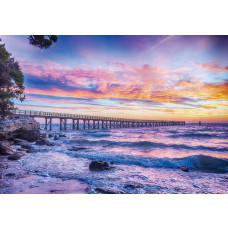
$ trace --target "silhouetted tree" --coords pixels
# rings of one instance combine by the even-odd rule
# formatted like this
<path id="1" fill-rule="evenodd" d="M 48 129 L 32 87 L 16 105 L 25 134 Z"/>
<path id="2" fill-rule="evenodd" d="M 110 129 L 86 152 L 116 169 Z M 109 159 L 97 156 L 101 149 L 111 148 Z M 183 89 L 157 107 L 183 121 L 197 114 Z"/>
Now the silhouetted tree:
<path id="1" fill-rule="evenodd" d="M 18 98 L 21 102 L 26 98 L 23 94 L 24 90 L 23 82 L 24 84 L 24 77 L 22 72 L 18 63 L 15 59 L 11 57 L 11 53 L 6 50 L 5 45 L 0 43 L 0 117 L 4 117 L 10 114 L 14 108 L 14 104 L 13 100 Z M 53 43 L 57 42 L 57 36 L 53 35 L 30 35 L 28 38 L 31 45 L 37 46 L 42 49 L 46 49 L 50 47 Z M 1 38 L 0 41 L 1 43 Z"/>
<path id="2" fill-rule="evenodd" d="M 56 43 L 57 41 L 57 36 L 55 35 L 30 35 L 28 38 L 31 45 L 37 46 L 38 47 L 42 49 L 46 49 L 50 47 L 53 43 L 53 42 Z"/>
<path id="3" fill-rule="evenodd" d="M 0 43 L 0 116 L 3 117 L 10 114 L 14 107 L 13 99 L 18 99 L 22 101 L 26 98 L 23 94 L 24 88 L 23 84 L 24 82 L 24 77 L 21 71 L 20 67 L 18 63 L 15 59 L 11 57 L 11 53 L 10 53 L 6 50 L 5 45 Z"/>

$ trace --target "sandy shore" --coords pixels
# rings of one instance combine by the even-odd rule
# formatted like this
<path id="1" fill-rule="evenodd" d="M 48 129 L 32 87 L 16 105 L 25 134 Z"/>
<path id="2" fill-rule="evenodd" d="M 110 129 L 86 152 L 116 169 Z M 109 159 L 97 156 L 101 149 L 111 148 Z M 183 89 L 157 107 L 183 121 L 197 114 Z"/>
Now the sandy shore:
<path id="1" fill-rule="evenodd" d="M 5 156 L 0 156 L 0 194 L 83 194 L 87 193 L 86 189 L 88 188 L 88 185 L 80 181 L 76 180 L 65 180 L 61 178 L 54 178 L 41 176 L 24 170 L 21 167 L 20 163 L 17 161 L 11 161 L 7 160 Z"/>

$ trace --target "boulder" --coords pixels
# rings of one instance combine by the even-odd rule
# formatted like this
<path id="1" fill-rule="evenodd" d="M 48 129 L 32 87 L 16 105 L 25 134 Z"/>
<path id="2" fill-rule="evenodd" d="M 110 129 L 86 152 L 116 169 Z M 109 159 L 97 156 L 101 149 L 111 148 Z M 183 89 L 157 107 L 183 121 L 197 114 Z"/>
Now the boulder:
<path id="1" fill-rule="evenodd" d="M 27 149 L 27 153 L 32 153 L 39 152 L 33 147 L 31 147 L 28 151 Z"/>
<path id="2" fill-rule="evenodd" d="M 48 135 L 49 139 L 50 138 L 54 136 L 51 134 Z"/>
<path id="3" fill-rule="evenodd" d="M 50 146 L 54 146 L 54 144 L 50 142 L 46 139 L 42 138 L 40 138 L 40 139 L 36 141 L 36 145 L 42 146 L 45 145 Z"/>
<path id="4" fill-rule="evenodd" d="M 25 155 L 25 152 L 17 152 L 13 154 L 12 154 L 7 158 L 10 160 L 18 160 L 23 156 Z"/>
<path id="5" fill-rule="evenodd" d="M 31 149 L 33 147 L 29 144 L 21 144 L 21 148 L 26 149 Z"/>
<path id="6" fill-rule="evenodd" d="M 56 134 L 54 137 L 54 140 L 58 140 L 58 138 Z"/>
<path id="7" fill-rule="evenodd" d="M 59 137 L 65 137 L 67 136 L 63 134 L 59 134 Z"/>
<path id="8" fill-rule="evenodd" d="M 27 141 L 29 142 L 33 142 L 37 141 L 40 137 L 40 133 L 39 130 L 34 130 L 28 131 L 25 129 L 22 128 L 18 129 L 12 133 L 13 136 Z"/>
<path id="9" fill-rule="evenodd" d="M 16 138 L 14 140 L 14 144 L 19 145 L 24 144 L 29 142 L 27 141 L 22 139 Z"/>
<path id="10" fill-rule="evenodd" d="M 99 188 L 95 188 L 96 191 L 100 193 L 107 194 L 123 194 L 123 192 L 121 191 L 115 191 L 108 189 Z"/>
<path id="11" fill-rule="evenodd" d="M 98 171 L 109 170 L 111 168 L 108 162 L 104 161 L 92 161 L 89 166 L 89 169 L 92 171 Z"/>
<path id="12" fill-rule="evenodd" d="M 188 172 L 189 170 L 188 166 L 182 166 L 178 168 L 185 172 Z"/>
<path id="13" fill-rule="evenodd" d="M 14 178 L 16 177 L 16 174 L 14 173 L 9 173 L 7 174 L 3 177 Z"/>
<path id="14" fill-rule="evenodd" d="M 13 115 L 9 116 L 4 119 L 0 119 L 0 138 L 7 139 L 11 138 L 15 138 L 17 134 L 22 135 L 25 133 L 35 130 L 39 131 L 40 127 L 40 124 L 33 118 L 29 116 L 23 115 Z M 25 130 L 22 132 L 20 131 Z M 16 133 L 16 134 L 13 133 L 17 132 Z"/>
<path id="15" fill-rule="evenodd" d="M 0 144 L 0 154 L 3 155 L 10 155 L 16 152 L 17 151 L 13 148 L 12 148 L 11 144 L 7 141 L 1 141 Z"/>

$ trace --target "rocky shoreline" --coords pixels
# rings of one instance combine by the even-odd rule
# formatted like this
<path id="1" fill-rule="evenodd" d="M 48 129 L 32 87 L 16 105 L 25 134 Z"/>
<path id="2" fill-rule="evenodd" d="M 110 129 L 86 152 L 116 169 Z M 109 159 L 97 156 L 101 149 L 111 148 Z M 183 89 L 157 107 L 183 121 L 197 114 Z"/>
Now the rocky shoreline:
<path id="1" fill-rule="evenodd" d="M 13 115 L 11 116 L 0 120 L 0 194 L 7 194 L 12 193 L 16 194 L 25 193 L 47 194 L 60 193 L 86 193 L 86 189 L 88 186 L 84 183 L 77 180 L 64 180 L 60 178 L 56 178 L 44 177 L 37 174 L 22 169 L 19 161 L 22 156 L 29 156 L 30 153 L 41 152 L 39 149 L 34 149 L 33 144 L 40 145 L 54 146 L 53 143 L 46 139 L 49 136 L 40 133 L 40 125 L 33 117 Z M 53 137 L 51 134 L 49 137 Z M 61 134 L 59 137 L 63 137 Z"/>

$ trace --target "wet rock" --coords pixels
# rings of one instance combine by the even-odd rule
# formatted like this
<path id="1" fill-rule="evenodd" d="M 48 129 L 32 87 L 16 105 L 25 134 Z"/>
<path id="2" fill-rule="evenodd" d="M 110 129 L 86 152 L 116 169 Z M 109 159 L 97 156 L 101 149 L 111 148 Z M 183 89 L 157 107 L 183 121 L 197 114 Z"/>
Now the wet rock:
<path id="1" fill-rule="evenodd" d="M 27 149 L 19 148 L 18 147 L 17 151 L 21 151 L 25 152 L 26 150 Z"/>
<path id="2" fill-rule="evenodd" d="M 14 178 L 16 177 L 16 174 L 14 173 L 9 173 L 7 174 L 3 177 Z"/>
<path id="3" fill-rule="evenodd" d="M 50 146 L 54 146 L 54 144 L 43 138 L 40 138 L 40 139 L 36 141 L 36 145 L 42 146 L 45 145 Z"/>
<path id="4" fill-rule="evenodd" d="M 42 139 L 43 138 L 47 138 L 47 134 L 46 133 L 42 133 L 44 134 L 41 134 Z"/>
<path id="5" fill-rule="evenodd" d="M 40 137 L 40 133 L 39 130 L 34 130 L 28 131 L 25 129 L 21 128 L 17 130 L 12 134 L 16 137 L 24 140 L 25 140 L 29 142 L 33 142 L 37 141 Z"/>
<path id="6" fill-rule="evenodd" d="M 54 137 L 54 140 L 58 140 L 58 138 L 56 134 Z"/>
<path id="7" fill-rule="evenodd" d="M 54 136 L 51 134 L 48 135 L 49 139 L 50 138 Z"/>
<path id="8" fill-rule="evenodd" d="M 89 169 L 92 171 L 98 171 L 109 170 L 111 167 L 108 162 L 104 161 L 92 161 L 89 166 Z"/>
<path id="9" fill-rule="evenodd" d="M 3 155 L 9 155 L 14 153 L 17 151 L 13 148 L 12 148 L 11 144 L 7 141 L 0 141 L 0 154 Z"/>
<path id="10" fill-rule="evenodd" d="M 25 152 L 17 152 L 13 154 L 8 157 L 9 160 L 18 160 L 23 156 L 25 155 Z"/>
<path id="11" fill-rule="evenodd" d="M 39 152 L 33 147 L 31 147 L 28 151 L 27 149 L 27 153 L 32 153 Z"/>
<path id="12" fill-rule="evenodd" d="M 65 137 L 67 136 L 63 134 L 59 134 L 59 137 Z"/>
<path id="13" fill-rule="evenodd" d="M 77 151 L 87 149 L 86 147 L 76 147 L 74 146 L 68 149 L 71 151 Z"/>
<path id="14" fill-rule="evenodd" d="M 123 192 L 119 191 L 115 191 L 107 189 L 99 188 L 95 188 L 96 191 L 100 193 L 107 194 L 123 194 Z"/>
<path id="15" fill-rule="evenodd" d="M 188 172 L 189 170 L 188 166 L 182 166 L 178 168 L 185 172 Z"/>
<path id="16" fill-rule="evenodd" d="M 21 144 L 21 148 L 26 149 L 31 149 L 33 147 L 29 144 Z"/>
<path id="17" fill-rule="evenodd" d="M 138 183 L 128 183 L 124 185 L 124 188 L 136 189 L 137 188 L 143 188 L 144 186 L 142 184 Z"/>
<path id="18" fill-rule="evenodd" d="M 23 144 L 27 144 L 29 142 L 27 141 L 22 139 L 16 138 L 14 140 L 14 144 L 19 145 Z"/>

